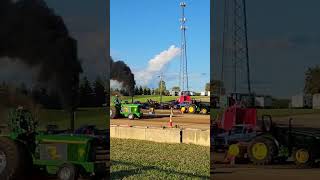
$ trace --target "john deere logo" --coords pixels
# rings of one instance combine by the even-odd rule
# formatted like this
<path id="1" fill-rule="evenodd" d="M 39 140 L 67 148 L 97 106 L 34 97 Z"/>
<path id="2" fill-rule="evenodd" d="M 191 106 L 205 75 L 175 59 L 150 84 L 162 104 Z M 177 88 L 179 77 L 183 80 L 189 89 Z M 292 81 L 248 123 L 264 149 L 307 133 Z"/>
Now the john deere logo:
<path id="1" fill-rule="evenodd" d="M 56 160 L 60 159 L 61 157 L 57 152 L 57 147 L 55 146 L 48 146 L 47 150 L 49 155 L 51 159 Z"/>
<path id="2" fill-rule="evenodd" d="M 85 153 L 85 150 L 81 148 L 78 150 L 78 154 L 81 159 L 84 155 Z"/>

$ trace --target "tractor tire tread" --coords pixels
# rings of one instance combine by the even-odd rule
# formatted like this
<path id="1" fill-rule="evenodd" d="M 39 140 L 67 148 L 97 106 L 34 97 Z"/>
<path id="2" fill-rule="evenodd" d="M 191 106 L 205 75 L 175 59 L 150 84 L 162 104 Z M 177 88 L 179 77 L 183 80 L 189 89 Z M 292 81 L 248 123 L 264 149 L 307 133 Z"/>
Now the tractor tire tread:
<path id="1" fill-rule="evenodd" d="M 257 137 L 249 144 L 248 149 L 248 155 L 250 160 L 253 164 L 262 166 L 272 164 L 276 155 L 277 149 L 276 151 L 276 146 L 274 142 L 268 138 L 262 137 Z M 258 142 L 264 143 L 267 147 L 268 149 L 267 153 L 267 157 L 265 159 L 261 160 L 255 159 L 253 155 L 251 149 L 252 151 L 252 147 L 255 143 L 259 143 Z"/>
<path id="2" fill-rule="evenodd" d="M 21 154 L 22 150 L 20 145 L 18 145 L 18 143 L 11 139 L 6 137 L 0 137 L 0 150 L 2 151 L 6 154 L 7 158 L 7 166 L 4 170 L 2 174 L 0 174 L 0 179 L 6 180 L 17 179 L 22 178 L 25 172 L 25 165 L 24 161 L 23 154 Z"/>

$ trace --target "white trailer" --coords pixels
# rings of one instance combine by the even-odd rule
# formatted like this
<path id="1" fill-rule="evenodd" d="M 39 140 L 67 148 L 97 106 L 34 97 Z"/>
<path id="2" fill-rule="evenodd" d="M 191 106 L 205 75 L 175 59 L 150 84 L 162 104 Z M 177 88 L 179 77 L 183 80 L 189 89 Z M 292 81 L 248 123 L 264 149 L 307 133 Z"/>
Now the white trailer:
<path id="1" fill-rule="evenodd" d="M 320 109 L 320 94 L 314 94 L 313 97 L 312 101 L 312 105 L 313 109 Z"/>
<path id="2" fill-rule="evenodd" d="M 297 108 L 312 107 L 312 97 L 311 95 L 297 94 L 299 95 L 292 96 L 291 101 L 291 107 L 293 108 Z"/>
<path id="3" fill-rule="evenodd" d="M 255 99 L 255 103 L 256 107 L 267 108 L 272 107 L 272 98 L 268 96 L 256 96 Z"/>

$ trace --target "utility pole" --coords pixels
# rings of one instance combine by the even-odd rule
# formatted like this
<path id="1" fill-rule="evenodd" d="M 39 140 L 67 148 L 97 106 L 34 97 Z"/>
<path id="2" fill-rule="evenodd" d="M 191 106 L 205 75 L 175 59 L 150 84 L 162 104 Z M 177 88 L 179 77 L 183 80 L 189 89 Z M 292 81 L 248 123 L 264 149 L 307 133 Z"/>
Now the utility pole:
<path id="1" fill-rule="evenodd" d="M 162 91 L 163 81 L 162 77 L 163 79 L 163 74 L 161 73 L 160 77 L 159 75 L 160 79 L 160 89 L 159 87 L 160 95 L 160 104 L 162 101 Z"/>

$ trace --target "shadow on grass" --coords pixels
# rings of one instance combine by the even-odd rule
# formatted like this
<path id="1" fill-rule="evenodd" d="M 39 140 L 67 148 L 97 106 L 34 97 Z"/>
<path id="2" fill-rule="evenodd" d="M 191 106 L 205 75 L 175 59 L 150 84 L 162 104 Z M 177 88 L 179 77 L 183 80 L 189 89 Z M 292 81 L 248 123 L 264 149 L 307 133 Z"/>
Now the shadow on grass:
<path id="1" fill-rule="evenodd" d="M 209 176 L 205 176 L 197 174 L 187 173 L 169 170 L 165 170 L 156 166 L 145 166 L 133 163 L 124 162 L 120 161 L 111 161 L 111 164 L 114 165 L 121 165 L 134 166 L 134 169 L 126 170 L 122 170 L 114 172 L 111 172 L 111 178 L 123 179 L 123 178 L 134 175 L 140 174 L 144 171 L 155 170 L 159 171 L 164 172 L 167 174 L 173 174 L 190 177 L 193 178 L 209 179 Z"/>

